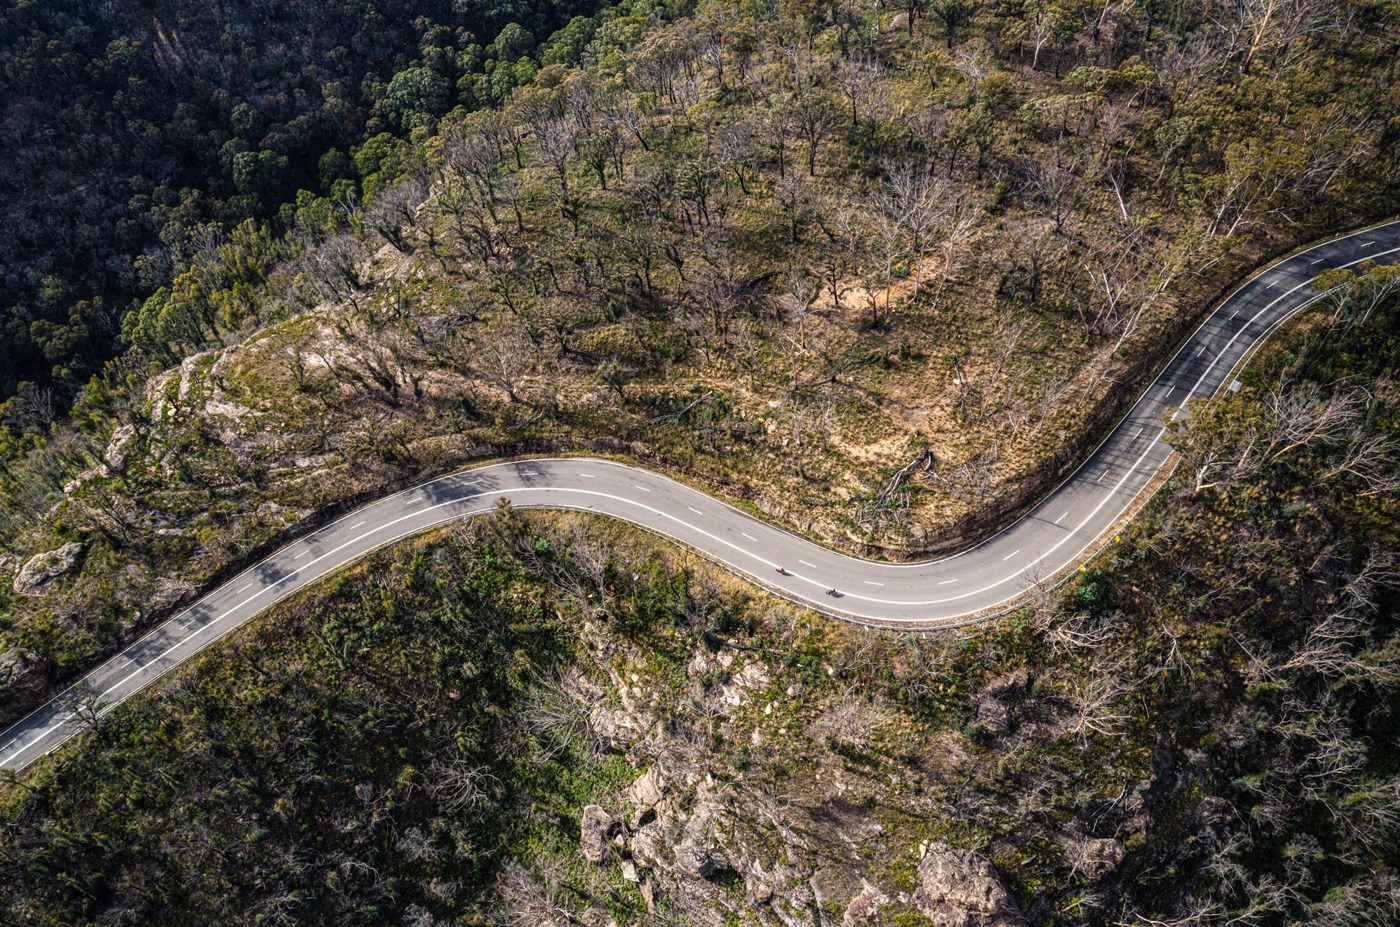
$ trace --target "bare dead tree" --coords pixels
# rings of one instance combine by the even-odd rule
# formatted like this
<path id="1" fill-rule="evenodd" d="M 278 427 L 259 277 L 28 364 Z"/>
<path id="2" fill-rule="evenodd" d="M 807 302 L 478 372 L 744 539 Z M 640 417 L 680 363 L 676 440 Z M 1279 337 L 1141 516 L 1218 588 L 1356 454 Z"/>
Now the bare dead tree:
<path id="1" fill-rule="evenodd" d="M 428 793 L 449 813 L 458 813 L 488 804 L 491 800 L 491 794 L 500 787 L 500 783 L 489 771 L 487 767 L 460 753 L 453 745 L 434 756 L 425 772 Z"/>
<path id="2" fill-rule="evenodd" d="M 486 338 L 479 344 L 477 353 L 480 360 L 476 368 L 479 375 L 502 390 L 511 404 L 522 404 L 521 389 L 526 378 L 535 365 L 535 347 L 518 324 L 509 326 L 507 330 L 493 337 Z"/>
<path id="3" fill-rule="evenodd" d="M 104 713 L 106 702 L 101 693 L 90 680 L 84 678 L 75 683 L 58 697 L 57 702 L 69 715 L 64 724 L 79 728 L 89 728 L 97 725 Z"/>
<path id="4" fill-rule="evenodd" d="M 1241 74 L 1249 74 L 1255 61 L 1264 53 L 1276 57 L 1286 57 L 1299 39 L 1330 27 L 1333 8 L 1332 0 L 1223 0 L 1208 7 L 1216 23 L 1230 39 L 1230 55 L 1239 58 Z"/>
<path id="5" fill-rule="evenodd" d="M 518 860 L 511 860 L 504 865 L 498 884 L 504 920 L 508 927 L 569 927 L 573 922 L 573 916 L 566 903 L 567 893 L 567 875 L 558 863 L 548 858 L 541 858 L 531 870 Z"/>

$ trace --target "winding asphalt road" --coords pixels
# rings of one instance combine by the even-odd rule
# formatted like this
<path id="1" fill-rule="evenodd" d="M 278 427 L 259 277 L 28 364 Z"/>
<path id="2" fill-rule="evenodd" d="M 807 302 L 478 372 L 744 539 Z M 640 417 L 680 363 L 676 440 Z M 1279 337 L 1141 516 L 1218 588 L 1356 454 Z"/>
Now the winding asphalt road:
<path id="1" fill-rule="evenodd" d="M 83 677 L 78 684 L 0 734 L 0 769 L 17 770 L 48 754 L 104 713 L 273 604 L 381 546 L 459 518 L 488 512 L 503 498 L 517 507 L 582 510 L 617 517 L 682 543 L 784 597 L 845 620 L 887 627 L 927 628 L 961 622 L 993 612 L 1075 564 L 1133 504 L 1171 457 L 1164 423 L 1192 398 L 1215 395 L 1251 349 L 1287 318 L 1318 296 L 1312 282 L 1321 271 L 1369 262 L 1400 263 L 1399 221 L 1325 242 L 1272 265 L 1233 293 L 1192 335 L 1115 429 L 1077 470 L 1016 523 L 978 545 L 946 559 L 914 564 L 887 564 L 848 557 L 776 528 L 708 495 L 653 472 L 606 460 L 575 458 L 500 463 L 440 478 L 365 506 L 288 545 L 209 594 Z"/>

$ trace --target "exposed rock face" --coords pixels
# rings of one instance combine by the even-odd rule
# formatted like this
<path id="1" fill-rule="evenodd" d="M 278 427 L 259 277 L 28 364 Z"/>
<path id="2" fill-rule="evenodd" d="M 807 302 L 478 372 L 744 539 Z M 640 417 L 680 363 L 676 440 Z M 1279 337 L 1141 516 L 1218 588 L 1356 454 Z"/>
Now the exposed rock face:
<path id="1" fill-rule="evenodd" d="M 58 549 L 40 553 L 26 562 L 13 582 L 13 590 L 19 594 L 34 597 L 47 595 L 52 581 L 73 567 L 84 550 L 84 546 L 77 542 L 68 542 Z"/>
<path id="2" fill-rule="evenodd" d="M 61 491 L 66 495 L 70 495 L 75 492 L 84 484 L 90 480 L 107 477 L 111 473 L 106 464 L 99 464 L 82 472 L 73 479 L 64 484 Z"/>
<path id="3" fill-rule="evenodd" d="M 179 579 L 163 577 L 156 581 L 152 593 L 150 604 L 152 608 L 157 609 L 167 608 L 177 604 L 197 589 L 192 583 Z"/>
<path id="4" fill-rule="evenodd" d="M 745 665 L 724 685 L 720 689 L 722 703 L 729 708 L 737 708 L 747 701 L 749 693 L 762 689 L 768 685 L 770 678 L 762 665 L 756 662 L 752 662 Z"/>
<path id="5" fill-rule="evenodd" d="M 609 852 L 608 842 L 618 828 L 618 821 L 604 809 L 597 805 L 587 805 L 584 810 L 582 818 L 580 844 L 583 855 L 588 861 L 596 864 L 604 862 L 608 858 Z"/>
<path id="6" fill-rule="evenodd" d="M 877 888 L 867 882 L 859 893 L 852 899 L 843 916 L 842 927 L 861 927 L 875 920 L 880 910 L 891 899 Z"/>
<path id="7" fill-rule="evenodd" d="M 624 709 L 613 708 L 605 704 L 597 704 L 589 711 L 589 724 L 596 735 L 611 747 L 624 750 L 644 734 L 644 728 L 635 717 Z"/>
<path id="8" fill-rule="evenodd" d="M 1024 927 L 1025 922 L 1014 900 L 1003 884 L 991 863 L 973 852 L 949 847 L 943 844 L 932 844 L 918 870 L 920 883 L 914 894 L 914 899 L 919 911 L 937 927 Z"/>
<path id="9" fill-rule="evenodd" d="M 128 424 L 120 427 L 114 432 L 104 453 L 104 461 L 111 471 L 119 472 L 124 468 L 127 458 L 129 446 L 136 436 L 137 432 L 134 425 Z"/>
<path id="10" fill-rule="evenodd" d="M 709 801 L 702 801 L 696 806 L 690 819 L 683 829 L 680 840 L 674 847 L 675 866 L 681 872 L 695 877 L 706 878 L 730 865 L 719 844 L 717 831 L 721 810 L 717 804 Z"/>
<path id="11" fill-rule="evenodd" d="M 0 653 L 0 695 L 6 702 L 21 700 L 30 695 L 40 692 L 45 688 L 50 664 L 48 660 L 26 650 L 15 648 Z"/>
<path id="12" fill-rule="evenodd" d="M 1028 693 L 1030 682 L 1025 670 L 1019 670 L 995 680 L 988 684 L 974 699 L 977 710 L 977 720 L 986 731 L 995 736 L 1005 735 L 1013 726 L 1013 706 L 1021 701 Z"/>
<path id="13" fill-rule="evenodd" d="M 665 782 L 659 766 L 654 764 L 624 791 L 622 797 L 637 808 L 632 820 L 632 827 L 637 827 L 646 813 L 654 808 L 662 799 L 665 793 Z"/>

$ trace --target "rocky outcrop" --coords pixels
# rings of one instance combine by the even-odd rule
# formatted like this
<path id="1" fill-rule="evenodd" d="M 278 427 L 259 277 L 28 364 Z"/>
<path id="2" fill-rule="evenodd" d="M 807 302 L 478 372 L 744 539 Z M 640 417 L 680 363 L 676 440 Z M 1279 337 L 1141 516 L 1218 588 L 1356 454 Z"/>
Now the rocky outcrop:
<path id="1" fill-rule="evenodd" d="M 636 808 L 630 823 L 635 829 L 644 818 L 664 797 L 666 785 L 661 769 L 658 765 L 654 764 L 623 791 L 622 798 Z"/>
<path id="2" fill-rule="evenodd" d="M 0 728 L 21 717 L 42 702 L 49 691 L 48 682 L 52 665 L 49 660 L 30 651 L 18 647 L 0 652 Z"/>
<path id="3" fill-rule="evenodd" d="M 883 906 L 889 903 L 890 898 L 874 886 L 866 882 L 861 890 L 852 900 L 847 907 L 842 920 L 842 927 L 859 927 L 874 922 Z"/>
<path id="4" fill-rule="evenodd" d="M 706 800 L 697 804 L 691 816 L 682 830 L 680 838 L 673 848 L 676 869 L 682 873 L 694 877 L 707 878 L 730 865 L 718 841 L 718 827 L 722 811 L 716 803 Z"/>
<path id="5" fill-rule="evenodd" d="M 14 700 L 23 700 L 46 689 L 50 661 L 30 651 L 16 648 L 0 652 L 0 698 L 7 702 Z"/>
<path id="6" fill-rule="evenodd" d="M 588 715 L 589 727 L 602 742 L 612 749 L 624 750 L 645 734 L 645 728 L 635 715 L 623 708 L 617 708 L 601 703 L 592 707 Z"/>
<path id="7" fill-rule="evenodd" d="M 134 425 L 128 424 L 120 427 L 113 434 L 105 450 L 103 458 L 107 467 L 113 472 L 120 472 L 125 466 L 127 459 L 130 445 L 138 434 Z"/>
<path id="8" fill-rule="evenodd" d="M 110 475 L 110 471 L 106 464 L 100 464 L 88 469 L 80 473 L 75 477 L 64 484 L 62 490 L 64 495 L 71 495 L 89 481 L 95 479 L 104 478 Z"/>
<path id="9" fill-rule="evenodd" d="M 609 841 L 619 829 L 619 822 L 601 806 L 591 804 L 585 807 L 581 822 L 580 846 L 585 859 L 596 864 L 603 863 L 609 856 Z"/>
<path id="10" fill-rule="evenodd" d="M 762 690 L 769 684 L 770 678 L 763 666 L 757 662 L 750 662 L 735 672 L 729 681 L 720 687 L 720 698 L 723 705 L 730 709 L 737 708 L 746 703 L 751 693 Z"/>
<path id="11" fill-rule="evenodd" d="M 164 577 L 156 580 L 151 594 L 150 603 L 151 608 L 157 610 L 173 607 L 193 595 L 197 588 L 193 583 L 175 578 Z"/>
<path id="12" fill-rule="evenodd" d="M 644 895 L 663 897 L 695 927 L 724 927 L 727 913 L 737 912 L 734 900 L 718 880 L 745 876 L 747 870 L 742 861 L 732 857 L 724 843 L 729 831 L 723 800 L 713 793 L 707 780 L 694 792 L 695 783 L 678 773 L 679 779 L 674 783 L 644 774 L 627 791 L 631 800 L 657 798 L 652 818 L 632 831 L 624 847 L 623 878 L 637 881 Z"/>
<path id="13" fill-rule="evenodd" d="M 18 594 L 34 597 L 47 595 L 53 580 L 72 569 L 83 552 L 84 546 L 77 542 L 68 542 L 59 548 L 38 554 L 26 562 L 20 570 L 13 583 L 13 590 Z"/>
<path id="14" fill-rule="evenodd" d="M 971 851 L 953 848 L 943 844 L 932 844 L 918 869 L 919 883 L 914 895 L 914 900 L 920 912 L 937 927 L 1024 927 L 1025 921 L 1014 900 L 989 861 Z"/>
<path id="15" fill-rule="evenodd" d="M 992 681 L 974 698 L 978 724 L 988 733 L 994 736 L 1005 735 L 1014 725 L 1014 714 L 1013 707 L 1026 697 L 1030 688 L 1030 680 L 1025 670 L 1019 670 Z"/>

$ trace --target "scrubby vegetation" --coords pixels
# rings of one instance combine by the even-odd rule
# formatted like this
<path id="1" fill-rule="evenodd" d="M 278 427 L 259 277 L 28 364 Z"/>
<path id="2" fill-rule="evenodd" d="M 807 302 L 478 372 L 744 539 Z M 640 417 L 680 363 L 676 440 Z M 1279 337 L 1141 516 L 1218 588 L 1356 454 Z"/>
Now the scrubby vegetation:
<path id="1" fill-rule="evenodd" d="M 1397 483 L 1395 370 L 1400 364 L 1400 277 L 1387 270 L 1352 281 L 1261 356 L 1239 394 L 1199 404 L 1176 437 L 1183 462 L 1143 519 L 1074 583 L 985 628 L 928 638 L 901 638 L 844 627 L 754 595 L 681 552 L 611 523 L 508 512 L 390 552 L 280 609 L 138 700 L 4 793 L 2 909 L 26 923 L 564 924 L 836 922 L 853 896 L 880 897 L 872 923 L 926 924 L 909 902 L 921 853 L 934 843 L 969 846 L 989 858 L 1034 924 L 1390 924 L 1400 911 L 1396 853 L 1400 808 L 1395 752 Z M 599 839 L 581 820 L 611 822 Z"/>
<path id="2" fill-rule="evenodd" d="M 14 567 L 37 552 L 83 542 L 84 560 L 44 596 L 5 600 L 4 643 L 46 660 L 59 680 L 320 507 L 502 452 L 592 450 L 627 455 L 684 474 L 831 544 L 896 557 L 963 542 L 1003 520 L 1093 440 L 1176 336 L 1260 255 L 1392 208 L 1395 194 L 1397 24 L 1386 6 L 1367 3 L 1290 3 L 1287 17 L 1245 6 L 998 3 L 889 9 L 844 5 L 660 5 L 635 0 L 573 22 L 533 51 L 526 30 L 502 28 L 493 55 L 454 83 L 463 108 L 402 137 L 380 132 L 356 149 L 335 197 L 300 192 L 272 226 L 248 222 L 195 256 L 121 324 L 128 350 L 83 391 L 71 422 L 12 429 L 0 483 L 0 531 Z M 441 110 L 440 81 L 411 67 L 385 86 L 382 119 L 409 97 Z"/>
<path id="3" fill-rule="evenodd" d="M 590 29 L 596 3 L 366 0 L 202 3 L 168 0 L 153 3 L 71 4 L 7 0 L 0 8 L 0 203 L 7 223 L 0 270 L 0 419 L 11 431 L 44 430 L 62 416 L 79 388 L 118 350 L 122 321 L 131 306 L 172 281 L 244 219 L 267 220 L 301 188 L 353 205 L 363 189 L 372 193 L 377 154 L 395 138 L 427 133 L 454 106 L 477 107 L 510 90 L 515 75 L 491 74 L 497 59 L 513 60 L 539 44 L 579 15 L 568 37 Z"/>
<path id="4" fill-rule="evenodd" d="M 1210 299 L 1266 254 L 1395 210 L 1400 31 L 1391 4 L 1358 0 L 1226 4 L 1027 2 L 622 3 L 605 7 L 418 5 L 412 21 L 394 3 L 366 3 L 219 7 L 232 26 L 202 7 L 126 22 L 116 8 L 10 4 L 4 15 L 5 138 L 23 140 L 0 180 L 19 232 L 5 264 L 5 428 L 0 434 L 0 713 L 10 717 L 258 551 L 344 503 L 496 454 L 587 449 L 662 466 L 832 544 L 893 557 L 956 543 L 1003 519 L 1091 442 Z M 858 896 L 888 923 L 921 924 L 930 891 L 922 862 L 950 846 L 976 850 L 1036 924 L 1387 925 L 1397 918 L 1396 607 L 1398 276 L 1371 269 L 1350 278 L 1258 359 L 1239 393 L 1200 404 L 1174 435 L 1182 463 L 1141 519 L 1074 582 L 1006 619 L 963 634 L 903 639 L 846 628 L 760 597 L 675 549 L 581 517 L 499 515 L 386 553 L 262 618 L 0 792 L 0 911 L 24 924 L 833 923 Z M 72 106 L 41 112 L 40 91 L 59 80 L 75 88 Z M 285 76 L 294 49 L 347 49 Z M 13 587 L 21 563 L 52 550 L 41 580 Z M 266 37 L 266 58 L 242 59 L 245 29 Z"/>

